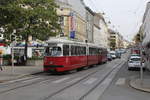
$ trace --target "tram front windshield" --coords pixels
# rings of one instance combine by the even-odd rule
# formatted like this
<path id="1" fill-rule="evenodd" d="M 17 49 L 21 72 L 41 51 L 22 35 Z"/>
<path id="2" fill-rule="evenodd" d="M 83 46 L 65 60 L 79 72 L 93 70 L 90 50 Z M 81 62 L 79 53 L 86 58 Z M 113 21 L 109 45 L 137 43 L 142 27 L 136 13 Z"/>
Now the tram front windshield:
<path id="1" fill-rule="evenodd" d="M 60 56 L 62 54 L 61 47 L 56 46 L 54 47 L 47 47 L 45 53 L 46 56 Z"/>

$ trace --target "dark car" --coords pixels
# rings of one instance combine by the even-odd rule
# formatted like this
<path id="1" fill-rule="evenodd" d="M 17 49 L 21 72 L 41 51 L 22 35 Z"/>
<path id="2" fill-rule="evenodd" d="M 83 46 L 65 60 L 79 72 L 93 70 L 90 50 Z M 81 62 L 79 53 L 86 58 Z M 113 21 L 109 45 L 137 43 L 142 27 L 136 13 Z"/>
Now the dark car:
<path id="1" fill-rule="evenodd" d="M 108 53 L 107 56 L 108 61 L 111 61 L 113 59 L 110 53 Z"/>

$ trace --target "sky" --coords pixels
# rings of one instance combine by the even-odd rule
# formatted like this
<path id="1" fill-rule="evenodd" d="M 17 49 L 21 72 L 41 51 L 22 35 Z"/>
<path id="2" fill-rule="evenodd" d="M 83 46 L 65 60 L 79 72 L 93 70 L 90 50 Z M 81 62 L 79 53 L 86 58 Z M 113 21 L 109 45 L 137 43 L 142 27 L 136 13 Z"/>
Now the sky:
<path id="1" fill-rule="evenodd" d="M 109 21 L 112 23 L 109 26 L 116 31 L 118 31 L 126 40 L 131 41 L 132 41 L 133 38 L 138 31 L 141 24 L 142 24 L 142 20 L 145 10 L 146 6 L 146 2 L 150 1 L 150 0 L 84 0 L 84 1 L 88 7 L 89 6 L 93 11 L 98 12 L 105 13 L 104 16 L 107 22 Z"/>

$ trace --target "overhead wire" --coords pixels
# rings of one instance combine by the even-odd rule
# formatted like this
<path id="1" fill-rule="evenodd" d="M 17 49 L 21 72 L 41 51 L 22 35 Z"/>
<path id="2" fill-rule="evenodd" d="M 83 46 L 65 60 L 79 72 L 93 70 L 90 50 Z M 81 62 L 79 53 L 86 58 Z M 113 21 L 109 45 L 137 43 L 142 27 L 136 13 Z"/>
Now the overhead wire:
<path id="1" fill-rule="evenodd" d="M 139 17 L 137 14 L 141 12 L 139 11 L 142 9 L 142 5 L 143 1 L 144 3 L 148 0 L 142 1 L 144 0 L 140 0 L 139 4 L 138 5 L 134 11 L 133 13 L 135 16 L 136 17 L 140 18 Z M 141 22 L 136 20 L 135 25 L 131 31 L 131 33 L 137 34 L 139 27 L 141 23 Z M 136 31 L 136 29 L 137 29 L 137 30 Z"/>

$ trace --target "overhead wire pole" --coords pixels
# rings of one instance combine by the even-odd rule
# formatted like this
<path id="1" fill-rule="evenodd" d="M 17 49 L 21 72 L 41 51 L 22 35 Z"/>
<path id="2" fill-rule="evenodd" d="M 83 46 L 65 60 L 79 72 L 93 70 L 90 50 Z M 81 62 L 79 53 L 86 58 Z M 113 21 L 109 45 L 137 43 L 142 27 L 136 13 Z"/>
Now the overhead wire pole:
<path id="1" fill-rule="evenodd" d="M 15 41 L 15 37 L 14 33 L 16 33 L 16 30 L 14 30 L 11 36 L 12 45 L 11 52 L 11 58 L 12 70 L 12 74 L 14 74 L 14 49 Z"/>
<path id="2" fill-rule="evenodd" d="M 140 49 L 140 57 L 141 55 L 140 64 L 140 84 L 142 87 L 143 83 L 144 72 L 143 69 L 143 60 L 142 47 L 142 41 L 139 45 Z M 138 16 L 136 15 L 139 11 L 140 12 L 142 6 L 141 5 L 141 4 L 143 0 L 140 0 L 140 1 L 137 8 L 136 8 L 134 12 L 135 16 Z M 140 23 L 138 22 L 137 21 L 137 26 L 134 27 L 138 27 Z M 144 1 L 144 4 L 146 1 L 148 0 Z"/>

